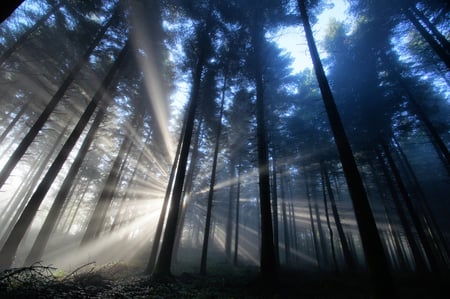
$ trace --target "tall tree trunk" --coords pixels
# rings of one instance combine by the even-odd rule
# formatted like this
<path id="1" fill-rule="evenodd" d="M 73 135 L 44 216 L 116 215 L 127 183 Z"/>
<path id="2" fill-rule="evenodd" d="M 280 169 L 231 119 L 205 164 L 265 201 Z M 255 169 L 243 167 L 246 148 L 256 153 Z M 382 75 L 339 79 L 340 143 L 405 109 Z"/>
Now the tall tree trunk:
<path id="1" fill-rule="evenodd" d="M 30 99 L 26 104 L 21 107 L 21 108 L 14 117 L 14 118 L 11 122 L 3 132 L 0 136 L 0 144 L 1 144 L 12 129 L 13 129 L 17 122 L 26 111 L 30 105 L 31 101 Z"/>
<path id="2" fill-rule="evenodd" d="M 394 59 L 387 55 L 382 56 L 386 62 L 385 64 L 391 71 L 392 76 L 394 80 L 396 80 L 403 89 L 407 96 L 408 101 L 411 105 L 412 111 L 421 120 L 428 132 L 431 140 L 437 152 L 438 156 L 442 161 L 448 172 L 450 175 L 450 154 L 449 150 L 433 124 L 429 118 L 425 113 L 423 108 L 410 89 L 407 82 L 403 79 Z"/>
<path id="3" fill-rule="evenodd" d="M 262 70 L 262 62 L 260 56 L 262 52 L 262 45 L 264 38 L 261 28 L 257 28 L 257 19 L 252 31 L 253 39 L 252 39 L 254 54 L 254 77 L 256 85 L 256 131 L 257 145 L 258 167 L 259 189 L 259 199 L 261 228 L 260 230 L 261 236 L 260 273 L 263 280 L 271 285 L 275 280 L 275 275 L 277 270 L 274 245 L 271 207 L 270 178 L 268 152 L 267 134 L 266 130 L 265 117 L 264 90 L 264 86 Z"/>
<path id="4" fill-rule="evenodd" d="M 95 48 L 101 40 L 114 19 L 114 15 L 100 30 L 83 56 L 79 59 L 57 91 L 47 105 L 44 110 L 17 147 L 4 166 L 0 173 L 0 188 L 1 188 L 14 168 L 25 153 L 28 148 L 44 125 L 66 92 L 75 79 L 81 69 L 86 63 Z"/>
<path id="5" fill-rule="evenodd" d="M 450 43 L 442 33 L 437 29 L 435 25 L 431 23 L 429 19 L 425 16 L 423 12 L 418 9 L 415 5 L 411 5 L 410 8 L 413 13 L 424 23 L 429 31 L 431 31 L 434 36 L 438 42 L 439 42 L 441 47 L 448 53 L 446 54 L 450 54 Z"/>
<path id="6" fill-rule="evenodd" d="M 337 207 L 336 202 L 331 185 L 329 176 L 327 168 L 325 162 L 321 162 L 323 163 L 323 169 L 325 178 L 325 182 L 332 210 L 333 216 L 335 222 L 339 237 L 343 252 L 344 258 L 347 268 L 351 270 L 355 270 L 355 263 L 348 244 L 342 225 Z"/>
<path id="7" fill-rule="evenodd" d="M 329 232 L 331 252 L 333 261 L 333 265 L 331 266 L 333 271 L 337 271 L 338 267 L 334 242 L 334 234 L 331 225 L 328 208 L 328 204 L 326 188 L 325 177 L 325 171 L 323 162 L 322 161 L 320 162 L 321 168 L 321 180 L 323 199 L 324 204 L 324 208 L 326 219 L 327 227 Z"/>
<path id="8" fill-rule="evenodd" d="M 165 195 L 158 222 L 153 239 L 153 241 L 149 260 L 146 267 L 145 273 L 150 275 L 153 272 L 160 245 L 163 228 L 167 212 L 167 209 L 171 194 L 172 194 L 174 180 L 177 169 L 183 136 L 184 136 L 185 127 L 186 123 L 184 123 L 180 136 L 176 152 L 172 166 L 167 186 Z"/>
<path id="9" fill-rule="evenodd" d="M 172 256 L 176 234 L 176 231 L 180 207 L 180 203 L 182 198 L 184 181 L 185 177 L 190 145 L 192 136 L 200 86 L 205 59 L 205 49 L 201 49 L 193 75 L 193 84 L 188 106 L 185 131 L 183 137 L 177 169 L 175 177 L 174 186 L 169 209 L 164 233 L 160 251 L 152 276 L 156 278 L 161 278 L 165 276 L 171 275 L 171 269 Z"/>
<path id="10" fill-rule="evenodd" d="M 201 117 L 198 121 L 192 148 L 191 159 L 190 157 L 191 162 L 187 171 L 184 190 L 183 191 L 183 195 L 181 201 L 181 209 L 179 215 L 177 227 L 176 238 L 175 240 L 173 257 L 176 259 L 177 258 L 183 231 L 183 227 L 189 203 L 192 198 L 193 179 L 198 167 L 197 166 L 199 160 L 198 158 L 200 153 L 199 149 L 201 145 L 201 137 L 203 133 L 203 126 L 204 118 Z"/>
<path id="11" fill-rule="evenodd" d="M 127 149 L 128 151 L 132 147 L 129 135 L 125 131 L 125 136 L 122 142 L 118 153 L 114 161 L 102 191 L 97 202 L 84 235 L 81 242 L 81 246 L 83 246 L 96 239 L 97 239 L 101 232 L 104 225 L 105 218 L 114 196 L 119 181 L 123 171 L 123 167 L 126 163 Z"/>
<path id="12" fill-rule="evenodd" d="M 11 266 L 15 256 L 18 246 L 36 214 L 41 203 L 59 172 L 73 148 L 77 142 L 92 115 L 96 109 L 99 102 L 107 92 L 108 87 L 112 84 L 117 72 L 127 58 L 129 50 L 129 43 L 127 42 L 103 81 L 100 88 L 96 93 L 86 108 L 80 119 L 50 167 L 28 203 L 27 206 L 14 227 L 0 253 L 0 270 Z"/>
<path id="13" fill-rule="evenodd" d="M 114 232 L 116 228 L 121 226 L 124 221 L 122 220 L 124 211 L 124 207 L 129 198 L 135 196 L 131 190 L 135 190 L 134 180 L 141 164 L 142 158 L 144 157 L 144 153 L 147 145 L 150 139 L 149 135 L 144 143 L 136 160 L 136 163 L 130 176 L 126 190 L 123 196 L 117 211 L 116 215 L 112 224 L 110 228 L 110 233 Z"/>
<path id="14" fill-rule="evenodd" d="M 207 252 L 208 251 L 210 228 L 211 216 L 214 191 L 216 176 L 217 163 L 219 150 L 220 140 L 222 128 L 222 122 L 224 106 L 225 98 L 225 91 L 227 83 L 225 77 L 223 86 L 221 102 L 219 117 L 217 127 L 216 136 L 216 140 L 213 157 L 213 161 L 211 173 L 210 183 L 207 202 L 206 218 L 205 221 L 204 237 L 202 249 L 200 268 L 200 274 L 206 274 Z"/>
<path id="15" fill-rule="evenodd" d="M 27 201 L 33 193 L 33 191 L 38 183 L 45 169 L 53 156 L 55 151 L 60 144 L 67 130 L 68 124 L 61 133 L 58 138 L 54 143 L 50 150 L 41 161 L 41 159 L 37 159 L 37 163 L 32 166 L 36 166 L 35 171 L 31 171 L 32 175 L 30 178 L 29 183 L 24 186 L 17 195 L 10 200 L 19 203 L 14 208 L 10 209 L 10 211 L 6 216 L 6 220 L 10 220 L 9 225 L 4 233 L 1 244 L 6 239 L 14 228 L 18 219 L 19 219 L 27 204 Z M 15 212 L 13 217 L 10 215 Z"/>
<path id="16" fill-rule="evenodd" d="M 233 263 L 236 267 L 238 264 L 238 250 L 239 232 L 240 216 L 239 218 L 240 210 L 240 198 L 241 178 L 241 161 L 239 161 L 238 168 L 237 188 L 236 197 L 236 210 L 235 214 L 236 214 L 235 229 L 235 233 L 234 254 Z"/>
<path id="17" fill-rule="evenodd" d="M 0 24 L 10 16 L 24 1 L 25 0 L 8 0 L 10 1 L 6 1 L 2 4 L 2 8 L 0 10 Z"/>
<path id="18" fill-rule="evenodd" d="M 383 175 L 385 178 L 396 210 L 405 233 L 406 238 L 412 254 L 418 272 L 422 273 L 427 272 L 427 267 L 424 258 L 421 253 L 418 245 L 415 239 L 409 222 L 405 214 L 403 207 L 401 203 L 387 167 L 381 152 L 377 149 L 377 153 L 383 173 Z"/>
<path id="19" fill-rule="evenodd" d="M 57 194 L 44 223 L 41 228 L 30 252 L 25 262 L 26 265 L 31 264 L 41 259 L 44 251 L 57 220 L 59 218 L 62 209 L 68 197 L 68 194 L 72 186 L 76 176 L 92 142 L 99 126 L 103 119 L 105 114 L 105 109 L 100 108 L 74 160 Z"/>
<path id="20" fill-rule="evenodd" d="M 371 209 L 367 195 L 348 140 L 341 120 L 317 50 L 309 20 L 306 7 L 306 1 L 298 0 L 298 3 L 308 45 L 319 85 L 333 134 L 338 150 L 354 209 L 363 246 L 365 258 L 372 278 L 374 295 L 379 298 L 383 298 L 392 297 L 395 293 L 393 281 L 389 269 L 388 263 Z"/>
<path id="21" fill-rule="evenodd" d="M 427 259 L 430 265 L 431 271 L 437 273 L 440 271 L 439 263 L 436 258 L 435 254 L 432 247 L 431 247 L 425 231 L 416 210 L 413 205 L 412 200 L 408 193 L 406 187 L 403 182 L 399 171 L 392 157 L 387 144 L 383 141 L 381 144 L 395 180 L 404 200 L 405 204 L 414 226 L 417 232 L 423 248 L 426 254 Z"/>
<path id="22" fill-rule="evenodd" d="M 305 171 L 305 167 L 302 167 L 303 171 L 305 174 L 304 181 L 305 179 L 305 189 L 307 198 L 309 214 L 311 224 L 311 228 L 314 247 L 314 251 L 316 255 L 317 264 L 319 268 L 320 268 L 322 260 L 321 255 L 322 257 L 321 250 L 321 249 L 318 243 L 317 236 L 317 234 L 314 223 L 313 208 L 312 210 L 311 196 L 308 179 L 310 179 L 308 175 Z"/>
<path id="23" fill-rule="evenodd" d="M 47 21 L 49 17 L 55 13 L 59 8 L 61 4 L 61 3 L 56 6 L 54 6 L 43 16 L 30 28 L 23 34 L 20 37 L 17 41 L 0 56 L 0 65 L 2 65 L 11 55 L 12 54 L 25 43 L 32 33 L 34 32 Z"/>
<path id="24" fill-rule="evenodd" d="M 435 39 L 426 29 L 420 22 L 414 14 L 410 9 L 403 9 L 403 13 L 404 12 L 406 16 L 415 27 L 420 34 L 428 43 L 433 50 L 444 63 L 447 67 L 449 70 L 450 68 L 450 55 L 446 51 Z"/>
<path id="25" fill-rule="evenodd" d="M 233 202 L 234 194 L 234 190 L 235 182 L 230 185 L 229 191 L 229 195 L 227 213 L 226 233 L 225 246 L 225 252 L 227 257 L 231 262 L 231 255 L 232 237 L 233 233 L 232 230 Z M 233 181 L 235 176 L 235 161 L 231 160 L 230 163 L 230 181 Z"/>
<path id="26" fill-rule="evenodd" d="M 272 158 L 272 205 L 273 223 L 274 241 L 274 245 L 276 264 L 278 268 L 279 265 L 279 239 L 278 216 L 278 204 L 277 181 L 277 172 L 276 155 L 277 154 L 273 153 Z M 282 198 L 284 199 L 284 197 L 282 194 Z M 280 187 L 283 188 L 283 186 Z M 282 182 L 282 177 L 281 180 Z"/>

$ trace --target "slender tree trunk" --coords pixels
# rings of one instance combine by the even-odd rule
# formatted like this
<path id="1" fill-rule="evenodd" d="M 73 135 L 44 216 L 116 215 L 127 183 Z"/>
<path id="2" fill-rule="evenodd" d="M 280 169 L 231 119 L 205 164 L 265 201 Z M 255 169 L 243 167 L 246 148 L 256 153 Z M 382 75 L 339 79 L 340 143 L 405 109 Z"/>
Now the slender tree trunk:
<path id="1" fill-rule="evenodd" d="M 400 74 L 399 70 L 395 66 L 395 61 L 385 54 L 383 57 L 386 61 L 385 65 L 392 70 L 393 79 L 395 79 L 403 89 L 407 96 L 408 102 L 412 105 L 412 110 L 422 122 L 428 131 L 430 138 L 436 150 L 439 157 L 442 161 L 448 172 L 450 175 L 450 154 L 449 150 L 433 124 L 416 98 L 405 81 Z"/>
<path id="2" fill-rule="evenodd" d="M 234 252 L 234 256 L 233 263 L 236 267 L 238 264 L 238 254 L 239 228 L 240 220 L 239 216 L 240 208 L 240 198 L 241 178 L 241 161 L 239 161 L 238 168 L 237 190 L 236 195 L 236 210 L 235 215 L 236 213 L 235 230 L 235 235 Z"/>
<path id="3" fill-rule="evenodd" d="M 425 24 L 429 31 L 433 32 L 432 33 L 440 44 L 440 45 L 449 55 L 450 47 L 450 43 L 442 33 L 437 29 L 435 25 L 431 23 L 429 19 L 425 16 L 423 12 L 418 9 L 417 9 L 415 5 L 411 5 L 410 8 L 413 13 Z"/>
<path id="4" fill-rule="evenodd" d="M 22 158 L 26 151 L 46 122 L 68 89 L 73 82 L 83 66 L 85 65 L 93 51 L 103 37 L 106 31 L 109 27 L 114 18 L 113 16 L 100 30 L 83 56 L 79 59 L 57 91 L 47 105 L 44 110 L 17 147 L 4 166 L 0 173 L 0 188 L 1 188 L 18 162 Z"/>
<path id="5" fill-rule="evenodd" d="M 0 24 L 10 16 L 24 1 L 25 0 L 8 0 L 10 1 L 5 1 L 0 9 Z"/>
<path id="6" fill-rule="evenodd" d="M 181 241 L 183 230 L 184 223 L 189 204 L 192 198 L 192 194 L 193 182 L 194 175 L 197 168 L 199 153 L 200 155 L 199 149 L 201 145 L 201 137 L 203 133 L 203 124 L 204 118 L 200 118 L 198 121 L 194 139 L 193 144 L 191 156 L 190 158 L 191 162 L 187 171 L 183 193 L 180 205 L 181 205 L 181 209 L 179 215 L 176 236 L 175 240 L 173 258 L 177 259 Z"/>
<path id="7" fill-rule="evenodd" d="M 406 238 L 415 262 L 418 272 L 423 273 L 428 271 L 427 268 L 426 263 L 421 253 L 412 231 L 411 226 L 404 212 L 404 210 L 394 186 L 389 172 L 380 151 L 377 150 L 378 158 L 379 158 L 383 173 L 383 177 L 384 176 L 388 185 L 388 188 L 391 194 L 393 202 L 400 220 L 400 222 L 404 230 Z"/>
<path id="8" fill-rule="evenodd" d="M 277 181 L 277 167 L 275 153 L 273 153 L 272 158 L 272 205 L 273 223 L 274 241 L 274 245 L 276 264 L 278 268 L 279 265 L 279 239 L 278 216 L 278 204 Z M 284 196 L 281 197 L 284 199 Z"/>
<path id="9" fill-rule="evenodd" d="M 0 144 L 1 144 L 12 129 L 13 129 L 17 122 L 22 116 L 25 113 L 29 106 L 31 101 L 29 101 L 24 105 L 23 105 L 16 115 L 15 115 L 13 120 L 11 122 L 3 132 L 0 136 Z"/>
<path id="10" fill-rule="evenodd" d="M 322 96 L 338 150 L 354 209 L 363 246 L 364 253 L 370 273 L 372 278 L 374 295 L 378 298 L 386 298 L 395 296 L 395 291 L 387 260 L 377 228 L 376 224 L 362 180 L 340 117 L 320 59 L 314 39 L 307 12 L 306 5 L 306 1 L 298 0 L 298 3 L 308 45 Z"/>
<path id="11" fill-rule="evenodd" d="M 410 9 L 404 9 L 403 12 L 404 12 L 406 16 L 415 27 L 420 34 L 428 43 L 433 50 L 443 62 L 444 62 L 448 69 L 450 69 L 450 56 L 446 51 L 435 39 L 426 29 L 420 22 Z"/>
<path id="12" fill-rule="evenodd" d="M 227 257 L 231 262 L 231 256 L 232 236 L 233 232 L 232 231 L 233 201 L 234 195 L 234 188 L 235 184 L 233 183 L 230 185 L 229 192 L 228 206 L 227 213 L 226 235 L 225 246 L 225 252 Z M 235 161 L 230 161 L 230 181 L 234 180 L 235 174 L 234 170 L 235 166 Z"/>
<path id="13" fill-rule="evenodd" d="M 323 161 L 323 169 L 325 178 L 325 182 L 332 210 L 333 216 L 335 222 L 339 237 L 343 252 L 345 262 L 348 269 L 353 270 L 355 269 L 355 263 L 352 255 L 350 251 L 340 218 L 337 207 L 330 181 L 327 168 Z"/>
<path id="14" fill-rule="evenodd" d="M 160 245 L 163 228 L 167 212 L 167 209 L 171 194 L 172 193 L 174 180 L 177 169 L 181 147 L 182 142 L 185 130 L 186 123 L 184 123 L 180 136 L 176 152 L 172 166 L 169 178 L 163 203 L 161 210 L 160 215 L 153 240 L 150 256 L 145 272 L 145 273 L 150 275 L 153 272 Z"/>
<path id="15" fill-rule="evenodd" d="M 208 195 L 206 215 L 205 223 L 204 236 L 201 259 L 200 270 L 200 274 L 206 274 L 207 252 L 208 251 L 210 228 L 211 216 L 214 191 L 216 176 L 217 163 L 219 150 L 221 132 L 222 130 L 222 122 L 225 97 L 226 79 L 225 77 L 222 95 L 221 102 L 219 117 L 217 126 L 215 147 L 213 157 L 213 161 L 211 173 L 210 183 Z"/>
<path id="16" fill-rule="evenodd" d="M 34 32 L 48 20 L 50 16 L 54 14 L 59 8 L 61 4 L 56 5 L 52 8 L 43 16 L 30 28 L 23 34 L 20 37 L 17 41 L 0 56 L 0 66 L 19 48 L 24 44 L 33 32 Z"/>
<path id="17" fill-rule="evenodd" d="M 107 92 L 107 89 L 111 84 L 118 70 L 127 58 L 129 50 L 129 44 L 128 41 L 103 81 L 100 88 L 96 93 L 84 112 L 79 121 L 66 141 L 58 155 L 50 167 L 28 203 L 27 206 L 14 227 L 0 253 L 0 270 L 9 267 L 13 261 L 18 247 L 33 219 L 41 203 L 70 153 L 77 142 L 92 115 L 96 109 L 99 102 Z"/>
<path id="18" fill-rule="evenodd" d="M 338 270 L 338 266 L 334 242 L 334 234 L 331 225 L 328 209 L 328 205 L 326 188 L 325 177 L 325 171 L 323 162 L 322 161 L 320 162 L 321 168 L 321 180 L 322 190 L 323 196 L 324 208 L 326 219 L 327 227 L 329 232 L 330 240 L 331 252 L 333 261 L 333 265 L 331 266 L 333 271 L 337 271 Z"/>
<path id="19" fill-rule="evenodd" d="M 416 210 L 413 205 L 412 200 L 409 195 L 407 190 L 403 182 L 399 171 L 391 155 L 388 147 L 386 143 L 382 142 L 381 144 L 384 150 L 384 152 L 392 172 L 398 187 L 403 197 L 405 204 L 414 226 L 418 234 L 422 246 L 424 250 L 432 272 L 438 273 L 440 269 L 439 264 L 434 253 L 432 248 L 429 243 L 428 239 Z"/>
<path id="20" fill-rule="evenodd" d="M 156 278 L 171 275 L 171 269 L 172 256 L 176 234 L 176 231 L 181 200 L 182 196 L 190 145 L 193 131 L 196 110 L 199 92 L 205 57 L 204 49 L 201 49 L 193 75 L 193 83 L 192 90 L 189 102 L 186 123 L 186 129 L 183 137 L 174 185 L 170 206 L 167 217 L 166 226 L 164 233 L 160 252 L 152 276 Z"/>
<path id="21" fill-rule="evenodd" d="M 30 252 L 25 262 L 26 266 L 40 260 L 42 256 L 51 234 L 55 226 L 56 222 L 67 199 L 70 190 L 77 174 L 92 142 L 99 126 L 103 119 L 105 114 L 105 109 L 100 108 L 73 162 L 56 196 L 44 223 L 41 228 Z"/>
<path id="22" fill-rule="evenodd" d="M 322 260 L 321 255 L 322 257 L 321 250 L 321 249 L 318 243 L 317 237 L 317 233 L 315 228 L 314 221 L 313 211 L 311 201 L 311 196 L 308 179 L 310 177 L 305 173 L 305 187 L 308 204 L 309 215 L 310 217 L 312 235 L 314 247 L 314 251 L 316 255 L 317 264 L 319 268 L 320 268 Z M 303 172 L 305 172 L 305 170 L 303 166 Z"/>
<path id="23" fill-rule="evenodd" d="M 33 166 L 38 166 L 32 173 L 31 179 L 29 180 L 29 184 L 24 185 L 24 188 L 15 196 L 10 201 L 17 201 L 19 204 L 11 210 L 10 208 L 10 213 L 7 214 L 6 219 L 10 219 L 10 222 L 10 223 L 3 235 L 2 241 L 6 241 L 6 239 L 14 228 L 16 222 L 20 217 L 22 213 L 26 207 L 28 200 L 33 193 L 34 189 L 38 183 L 44 171 L 52 157 L 56 149 L 59 145 L 67 130 L 68 126 L 67 125 L 54 143 L 50 151 L 46 154 L 45 158 L 40 161 L 40 159 L 37 159 L 37 163 Z M 13 217 L 9 216 L 14 212 L 15 212 Z M 38 162 L 41 162 L 39 166 Z"/>
<path id="24" fill-rule="evenodd" d="M 407 157 L 403 151 L 399 142 L 394 137 L 393 141 L 395 144 L 395 151 L 399 156 L 400 159 L 403 163 L 406 170 L 409 175 L 417 195 L 420 210 L 424 211 L 423 212 L 423 218 L 425 223 L 426 229 L 429 233 L 442 259 L 442 260 L 449 261 L 449 250 L 444 237 L 436 222 L 431 209 L 428 203 L 424 192 L 421 187 L 418 179 L 413 170 L 409 161 Z"/>
<path id="25" fill-rule="evenodd" d="M 102 230 L 107 213 L 112 201 L 120 178 L 122 174 L 123 168 L 126 162 L 126 153 L 131 147 L 131 141 L 127 133 L 125 133 L 125 137 L 121 144 L 119 151 L 114 161 L 109 174 L 91 217 L 84 235 L 81 242 L 81 246 L 84 246 L 90 242 L 98 238 Z"/>

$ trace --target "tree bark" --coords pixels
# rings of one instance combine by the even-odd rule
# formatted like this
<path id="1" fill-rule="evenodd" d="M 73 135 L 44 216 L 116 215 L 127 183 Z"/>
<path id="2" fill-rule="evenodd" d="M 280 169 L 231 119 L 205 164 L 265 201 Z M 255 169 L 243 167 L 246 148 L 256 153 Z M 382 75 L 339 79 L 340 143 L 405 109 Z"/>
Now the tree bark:
<path id="1" fill-rule="evenodd" d="M 84 246 L 90 242 L 98 238 L 103 228 L 106 215 L 114 196 L 120 178 L 122 174 L 123 168 L 126 162 L 127 150 L 131 149 L 131 141 L 128 134 L 126 132 L 118 153 L 114 161 L 101 193 L 95 207 L 84 235 L 81 242 L 81 246 Z"/>
<path id="2" fill-rule="evenodd" d="M 201 49 L 193 75 L 193 83 L 192 90 L 188 106 L 185 131 L 183 137 L 177 169 L 175 177 L 174 186 L 166 222 L 166 227 L 164 233 L 160 251 L 152 276 L 155 278 L 163 278 L 171 275 L 171 265 L 177 226 L 180 204 L 182 196 L 190 145 L 192 136 L 200 86 L 204 66 L 205 56 L 204 49 Z"/>
<path id="3" fill-rule="evenodd" d="M 380 298 L 386 298 L 395 296 L 395 291 L 387 260 L 365 189 L 340 117 L 318 53 L 309 21 L 306 6 L 306 1 L 298 0 L 301 17 L 309 49 L 325 107 L 337 147 L 349 190 L 363 246 L 364 253 L 373 283 L 373 289 L 375 297 Z"/>
<path id="4" fill-rule="evenodd" d="M 206 274 L 207 252 L 208 251 L 210 228 L 211 216 L 214 191 L 216 177 L 216 173 L 218 157 L 221 133 L 222 129 L 222 121 L 224 109 L 225 94 L 225 90 L 227 82 L 225 77 L 222 93 L 221 103 L 219 117 L 217 126 L 215 148 L 214 147 L 213 161 L 211 173 L 210 183 L 207 202 L 207 206 L 205 223 L 204 236 L 201 259 L 200 270 L 200 274 Z"/>
<path id="5" fill-rule="evenodd" d="M 331 185 L 329 176 L 327 168 L 324 161 L 323 163 L 325 180 L 329 201 L 330 200 L 333 216 L 335 222 L 339 237 L 343 252 L 344 258 L 347 268 L 351 270 L 355 270 L 355 263 L 348 244 L 342 225 L 337 207 L 336 202 Z"/>
<path id="6" fill-rule="evenodd" d="M 30 36 L 33 32 L 34 32 L 47 21 L 49 17 L 55 13 L 59 8 L 61 4 L 57 4 L 59 5 L 53 7 L 43 16 L 30 28 L 23 34 L 20 37 L 17 41 L 0 56 L 0 66 L 19 48 L 21 47 Z"/>
<path id="7" fill-rule="evenodd" d="M 129 43 L 127 42 L 103 81 L 100 88 L 96 93 L 91 101 L 86 108 L 79 121 L 68 138 L 44 177 L 34 193 L 13 229 L 0 252 L 0 269 L 4 269 L 10 267 L 14 259 L 18 247 L 33 219 L 41 203 L 59 172 L 83 131 L 97 107 L 99 102 L 107 92 L 107 88 L 111 85 L 114 78 L 118 70 L 127 58 L 129 50 Z"/>
<path id="8" fill-rule="evenodd" d="M 114 18 L 113 17 L 102 27 L 85 53 L 78 61 L 71 70 L 66 78 L 47 105 L 44 110 L 14 151 L 8 160 L 0 173 L 0 188 L 1 188 L 14 168 L 25 153 L 28 148 L 44 125 L 68 89 L 75 79 L 81 69 L 88 60 L 91 54 L 103 37 L 106 31 L 109 27 Z"/>
<path id="9" fill-rule="evenodd" d="M 40 260 L 42 256 L 51 234 L 55 226 L 57 220 L 68 197 L 68 194 L 72 186 L 76 176 L 92 142 L 99 126 L 103 119 L 105 114 L 105 109 L 100 109 L 97 114 L 69 170 L 56 196 L 44 223 L 41 228 L 30 252 L 25 262 L 25 265 L 29 265 Z"/>

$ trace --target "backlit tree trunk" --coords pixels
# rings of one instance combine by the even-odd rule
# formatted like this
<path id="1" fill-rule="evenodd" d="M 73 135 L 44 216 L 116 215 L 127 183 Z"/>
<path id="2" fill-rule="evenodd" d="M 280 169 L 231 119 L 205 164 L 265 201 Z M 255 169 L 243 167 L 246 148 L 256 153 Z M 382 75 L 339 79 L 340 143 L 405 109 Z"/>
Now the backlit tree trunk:
<path id="1" fill-rule="evenodd" d="M 395 292 L 393 282 L 390 274 L 387 260 L 371 209 L 367 195 L 341 120 L 318 53 L 310 24 L 305 1 L 298 0 L 301 17 L 309 49 L 325 107 L 337 147 L 351 197 L 356 218 L 358 225 L 364 252 L 368 267 L 372 277 L 374 289 L 374 293 L 377 298 L 383 298 L 392 297 Z"/>

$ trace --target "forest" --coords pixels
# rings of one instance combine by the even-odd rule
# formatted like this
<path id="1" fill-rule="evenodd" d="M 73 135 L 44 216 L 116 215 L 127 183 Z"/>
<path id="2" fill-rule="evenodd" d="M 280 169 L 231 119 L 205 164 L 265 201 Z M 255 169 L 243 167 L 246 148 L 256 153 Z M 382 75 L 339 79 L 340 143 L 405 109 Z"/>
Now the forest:
<path id="1" fill-rule="evenodd" d="M 444 0 L 196 0 L 8 0 L 0 4 L 0 298 L 450 298 L 450 1 Z"/>

